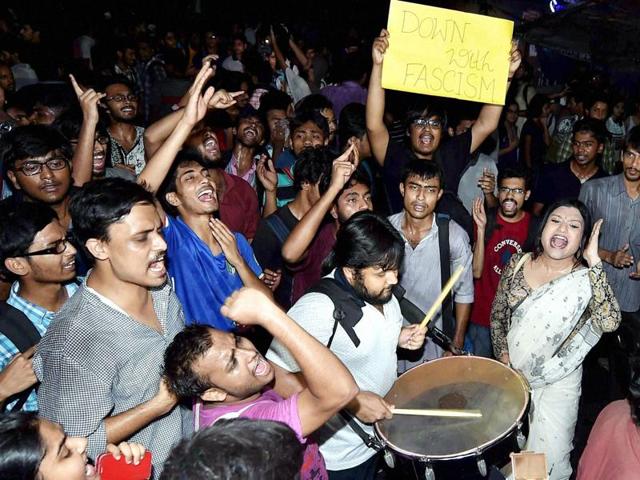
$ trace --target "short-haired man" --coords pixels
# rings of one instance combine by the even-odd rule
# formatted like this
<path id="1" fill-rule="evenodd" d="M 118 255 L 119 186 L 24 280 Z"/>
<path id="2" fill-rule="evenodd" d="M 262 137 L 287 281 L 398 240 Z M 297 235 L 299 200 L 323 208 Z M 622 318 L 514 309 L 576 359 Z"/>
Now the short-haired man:
<path id="1" fill-rule="evenodd" d="M 284 243 L 289 234 L 306 214 L 320 198 L 321 194 L 320 182 L 331 175 L 331 157 L 328 149 L 324 148 L 304 150 L 299 156 L 294 169 L 294 188 L 296 192 L 294 200 L 281 207 L 268 217 L 262 220 L 256 233 L 255 240 L 252 246 L 259 264 L 265 269 L 269 269 L 274 272 L 281 271 L 282 275 L 279 286 L 274 292 L 274 298 L 283 309 L 288 310 L 292 304 L 292 293 L 294 272 L 288 268 L 283 259 L 281 251 Z"/>
<path id="2" fill-rule="evenodd" d="M 213 216 L 219 208 L 215 185 L 210 176 L 208 165 L 199 154 L 180 150 L 193 128 L 204 116 L 214 93 L 212 88 L 200 92 L 213 70 L 207 64 L 199 73 L 191 90 L 189 101 L 172 133 L 149 161 L 138 180 L 153 192 L 157 192 L 160 203 L 158 210 L 163 226 L 163 233 L 168 245 L 169 272 L 185 312 L 186 324 L 205 324 L 227 331 L 235 329 L 234 324 L 220 313 L 220 308 L 230 294 L 244 285 L 260 289 L 270 296 L 270 291 L 260 279 L 264 275 L 245 237 L 241 233 L 232 232 L 218 219 Z M 231 105 L 235 102 L 226 91 L 218 91 L 215 102 L 221 107 Z"/>
<path id="3" fill-rule="evenodd" d="M 93 263 L 93 268 L 81 287 L 58 313 L 39 345 L 34 360 L 34 369 L 41 384 L 38 391 L 39 415 L 63 425 L 68 435 L 88 437 L 88 455 L 93 458 L 105 450 L 107 444 L 130 440 L 141 443 L 153 452 L 154 478 L 157 478 L 173 444 L 190 431 L 191 412 L 176 405 L 176 398 L 169 393 L 161 376 L 164 348 L 184 326 L 181 306 L 167 279 L 165 263 L 166 244 L 161 234 L 162 225 L 151 194 L 137 184 L 121 179 L 107 179 L 89 182 L 73 199 L 71 206 L 75 237 Z"/>
<path id="4" fill-rule="evenodd" d="M 75 248 L 68 242 L 66 232 L 58 220 L 54 211 L 46 206 L 25 202 L 18 205 L 11 212 L 3 212 L 0 221 L 0 277 L 13 282 L 8 300 L 3 307 L 3 317 L 17 327 L 21 338 L 15 338 L 8 332 L 0 328 L 0 370 L 6 368 L 12 358 L 37 342 L 46 332 L 55 314 L 75 292 L 79 286 L 75 283 Z M 15 399 L 6 406 L 11 410 L 20 409 L 27 411 L 38 411 L 36 389 L 31 389 L 27 397 Z M 9 315 L 19 315 L 22 319 L 22 323 L 10 319 Z M 26 329 L 37 331 L 32 338 Z M 33 326 L 29 329 L 28 322 Z"/>
<path id="5" fill-rule="evenodd" d="M 282 256 L 287 266 L 295 272 L 291 297 L 292 303 L 296 302 L 306 291 L 322 277 L 322 265 L 334 245 L 336 232 L 353 214 L 363 210 L 372 210 L 372 205 L 369 178 L 362 170 L 357 169 L 358 161 L 355 144 L 352 144 L 345 152 L 333 161 L 330 181 L 322 184 L 321 196 L 290 233 L 282 247 Z M 329 214 L 329 221 L 325 220 Z"/>
<path id="6" fill-rule="evenodd" d="M 443 193 L 443 174 L 437 163 L 415 159 L 409 162 L 405 167 L 399 187 L 404 203 L 403 211 L 389 217 L 390 223 L 398 230 L 404 241 L 404 260 L 402 264 L 401 284 L 406 291 L 405 296 L 423 311 L 427 310 L 439 295 L 443 283 L 441 261 L 448 261 L 451 274 L 459 267 L 463 267 L 464 271 L 452 293 L 454 307 L 446 304 L 434 320 L 436 326 L 452 337 L 454 346 L 462 350 L 471 307 L 474 297 L 471 266 L 472 258 L 468 235 L 454 220 L 438 216 L 435 212 L 436 206 Z M 427 342 L 419 358 L 413 357 L 399 361 L 399 370 L 403 372 L 415 364 L 441 357 L 444 353 L 440 347 L 432 342 Z M 441 253 L 441 244 L 440 237 L 443 233 L 442 229 L 448 229 L 448 245 L 442 245 L 447 251 Z M 454 308 L 452 312 L 446 310 Z"/>
<path id="7" fill-rule="evenodd" d="M 234 72 L 244 72 L 243 56 L 247 47 L 247 41 L 243 34 L 235 34 L 232 38 L 232 54 L 225 58 L 221 65 L 223 69 Z"/>
<path id="8" fill-rule="evenodd" d="M 426 332 L 417 325 L 404 327 L 399 305 L 391 290 L 397 282 L 404 254 L 403 241 L 395 229 L 385 218 L 370 212 L 359 212 L 351 217 L 338 232 L 330 263 L 333 269 L 325 281 L 331 282 L 348 297 L 351 315 L 342 322 L 340 315 L 334 315 L 336 308 L 332 297 L 319 291 L 307 292 L 287 314 L 313 337 L 331 349 L 350 371 L 361 391 L 347 406 L 347 410 L 356 417 L 352 420 L 370 436 L 373 431 L 371 423 L 391 416 L 391 405 L 382 400 L 397 378 L 397 348 L 417 349 L 423 344 Z M 373 479 L 376 471 L 377 455 L 341 416 L 335 415 L 316 435 L 329 472 L 329 479 Z M 274 340 L 266 357 L 274 363 L 293 373 L 304 369 L 304 365 L 299 365 L 282 341 Z"/>
<path id="9" fill-rule="evenodd" d="M 602 226 L 598 252 L 603 261 L 604 268 L 621 310 L 622 314 L 622 323 L 617 335 L 623 336 L 623 351 L 614 342 L 613 362 L 612 369 L 620 388 L 617 394 L 626 392 L 629 380 L 626 348 L 633 348 L 639 337 L 640 325 L 640 264 L 635 264 L 640 258 L 640 183 L 640 127 L 634 127 L 629 133 L 621 157 L 624 172 L 617 175 L 587 182 L 582 186 L 579 199 L 589 208 L 592 218 L 603 218 L 604 222 Z"/>
<path id="10" fill-rule="evenodd" d="M 177 336 L 165 352 L 165 372 L 171 389 L 182 398 L 198 397 L 195 409 L 197 430 L 211 425 L 219 419 L 235 416 L 256 419 L 280 421 L 293 428 L 301 443 L 354 398 L 358 389 L 350 373 L 337 357 L 290 318 L 267 297 L 255 290 L 245 289 L 233 294 L 224 305 L 223 314 L 241 324 L 261 326 L 271 333 L 291 354 L 300 367 L 305 387 L 297 387 L 295 393 L 283 397 L 276 390 L 281 383 L 285 386 L 298 381 L 293 374 L 275 368 L 267 362 L 248 339 L 204 326 L 190 326 Z M 311 441 L 307 446 L 301 479 L 326 478 L 325 468 L 316 443 Z M 275 380 L 275 390 L 269 385 Z"/>
<path id="11" fill-rule="evenodd" d="M 16 128 L 3 137 L 0 161 L 3 165 L 5 175 L 15 192 L 9 199 L 2 201 L 1 209 L 7 209 L 23 200 L 47 205 L 55 211 L 62 226 L 68 230 L 71 221 L 68 209 L 72 184 L 71 167 L 70 163 L 71 153 L 69 142 L 53 127 L 42 125 L 32 125 Z"/>
<path id="12" fill-rule="evenodd" d="M 465 134 L 457 136 L 445 142 L 443 136 L 445 119 L 444 112 L 430 106 L 426 108 L 415 108 L 408 114 L 406 134 L 408 142 L 407 146 L 391 144 L 389 133 L 383 121 L 385 106 L 385 93 L 381 83 L 384 55 L 389 45 L 390 37 L 386 30 L 382 30 L 380 36 L 375 39 L 372 49 L 373 65 L 369 85 L 367 103 L 367 127 L 373 155 L 383 169 L 383 176 L 392 213 L 402 210 L 403 202 L 397 187 L 401 180 L 400 176 L 404 165 L 411 159 L 434 160 L 440 164 L 444 172 L 444 187 L 451 192 L 457 192 L 459 180 L 463 171 L 470 160 L 470 156 L 498 126 L 502 107 L 488 104 L 483 106 L 475 123 Z M 521 57 L 517 49 L 512 46 L 508 83 L 520 65 Z"/>
<path id="13" fill-rule="evenodd" d="M 573 154 L 572 158 L 560 164 L 550 164 L 543 166 L 540 176 L 532 192 L 533 212 L 537 217 L 541 215 L 545 207 L 562 198 L 570 197 L 574 198 L 578 197 L 581 187 L 585 182 L 599 178 L 606 177 L 607 173 L 598 164 L 605 146 L 606 134 L 603 121 L 588 118 L 576 121 L 573 128 L 573 140 L 572 144 Z"/>
<path id="14" fill-rule="evenodd" d="M 492 351 L 490 329 L 490 317 L 491 307 L 504 268 L 513 254 L 528 251 L 532 242 L 528 241 L 537 228 L 537 223 L 530 214 L 522 209 L 530 194 L 529 179 L 527 171 L 521 166 L 502 168 L 498 175 L 498 208 L 484 209 L 484 201 L 479 197 L 473 204 L 473 216 L 476 227 L 473 255 L 474 294 L 475 300 L 472 307 L 467 333 L 467 337 L 474 355 L 492 358 Z"/>
<path id="15" fill-rule="evenodd" d="M 104 80 L 101 90 L 107 95 L 101 99 L 101 104 L 105 106 L 109 121 L 108 131 L 110 140 L 111 163 L 115 166 L 119 164 L 128 168 L 136 175 L 140 174 L 145 165 L 144 128 L 135 124 L 138 113 L 139 98 L 135 92 L 135 88 L 126 77 L 116 77 Z"/>
<path id="16" fill-rule="evenodd" d="M 261 115 L 257 111 L 251 107 L 247 107 L 241 111 L 237 121 L 237 125 L 233 131 L 235 135 L 235 141 L 234 146 L 230 153 L 226 168 L 227 173 L 233 174 L 238 176 L 246 181 L 255 189 L 257 188 L 257 177 L 256 173 L 259 147 L 263 144 L 265 137 L 265 129 L 264 122 Z"/>

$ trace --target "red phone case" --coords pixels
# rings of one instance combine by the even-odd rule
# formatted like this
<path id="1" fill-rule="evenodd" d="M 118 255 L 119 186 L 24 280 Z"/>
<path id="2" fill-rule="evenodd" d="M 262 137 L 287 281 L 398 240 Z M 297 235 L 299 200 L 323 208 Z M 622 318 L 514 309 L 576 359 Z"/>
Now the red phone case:
<path id="1" fill-rule="evenodd" d="M 104 453 L 98 456 L 96 463 L 96 470 L 100 475 L 101 480 L 149 480 L 151 476 L 151 471 L 152 467 L 151 460 L 151 452 L 147 451 L 138 465 L 134 465 L 133 463 L 127 464 L 123 454 L 120 458 L 120 460 L 116 460 L 111 453 Z"/>

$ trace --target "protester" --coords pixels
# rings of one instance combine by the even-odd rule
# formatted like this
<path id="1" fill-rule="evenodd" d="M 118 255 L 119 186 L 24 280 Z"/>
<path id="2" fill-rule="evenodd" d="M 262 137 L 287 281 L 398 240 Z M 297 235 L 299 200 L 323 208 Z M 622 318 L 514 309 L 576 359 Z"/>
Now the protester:
<path id="1" fill-rule="evenodd" d="M 591 229 L 591 216 L 584 204 L 575 200 L 562 200 L 550 206 L 538 231 L 533 253 L 514 255 L 502 274 L 491 312 L 491 332 L 495 357 L 523 373 L 532 389 L 532 407 L 526 449 L 546 454 L 547 466 L 550 480 L 570 479 L 572 470 L 569 460 L 577 417 L 581 390 L 582 364 L 586 355 L 597 343 L 603 332 L 615 331 L 620 322 L 620 311 L 598 253 L 598 237 L 602 222 L 601 218 Z M 583 260 L 589 265 L 587 269 L 582 264 Z"/>

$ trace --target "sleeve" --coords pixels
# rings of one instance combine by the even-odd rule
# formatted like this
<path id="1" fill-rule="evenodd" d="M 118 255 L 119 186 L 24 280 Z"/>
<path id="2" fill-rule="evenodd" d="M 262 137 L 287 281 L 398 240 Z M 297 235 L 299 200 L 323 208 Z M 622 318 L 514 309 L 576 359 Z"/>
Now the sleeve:
<path id="1" fill-rule="evenodd" d="M 262 269 L 268 268 L 274 270 L 278 268 L 282 268 L 282 260 L 280 254 L 281 245 L 279 245 L 275 236 L 265 219 L 262 219 L 258 227 L 257 228 L 255 236 L 251 246 L 257 261 Z"/>
<path id="2" fill-rule="evenodd" d="M 589 278 L 592 290 L 592 297 L 588 307 L 591 313 L 591 320 L 604 332 L 611 332 L 617 329 L 621 321 L 621 314 L 619 306 L 614 293 L 607 279 L 606 273 L 601 262 L 588 270 Z"/>
<path id="3" fill-rule="evenodd" d="M 19 352 L 11 340 L 3 334 L 0 333 L 0 371 L 3 370 L 13 357 Z"/>
<path id="4" fill-rule="evenodd" d="M 309 293 L 300 298 L 296 303 L 288 312 L 288 316 L 290 317 L 312 336 L 324 345 L 327 344 L 333 330 L 333 313 L 335 308 L 331 299 L 326 295 L 319 293 Z M 266 358 L 275 364 L 293 373 L 298 373 L 300 369 L 295 360 L 288 350 L 280 343 L 278 339 L 274 338 L 267 354 Z"/>
<path id="5" fill-rule="evenodd" d="M 569 135 L 568 137 L 564 139 L 558 150 L 556 159 L 556 163 L 561 163 L 567 160 L 571 157 L 572 153 L 572 140 L 573 136 Z"/>
<path id="6" fill-rule="evenodd" d="M 510 324 L 511 314 L 507 296 L 510 286 L 515 266 L 521 257 L 521 255 L 513 255 L 509 263 L 503 271 L 497 291 L 491 309 L 490 322 L 491 336 L 495 357 L 500 358 L 503 354 L 508 353 L 507 336 Z"/>
<path id="7" fill-rule="evenodd" d="M 68 435 L 88 438 L 88 454 L 92 459 L 106 450 L 107 438 L 104 420 L 110 413 L 115 406 L 111 394 L 111 386 L 101 382 L 99 378 L 76 361 L 63 354 L 45 355 L 45 357 L 36 358 L 35 364 L 37 376 L 41 383 L 38 392 L 38 407 L 40 416 L 61 424 Z"/>
<path id="8" fill-rule="evenodd" d="M 451 268 L 452 273 L 459 267 L 463 266 L 463 272 L 454 290 L 455 303 L 468 304 L 474 302 L 474 294 L 472 264 L 472 252 L 467 233 L 456 223 L 451 220 L 450 224 L 452 236 L 450 234 Z"/>
<path id="9" fill-rule="evenodd" d="M 263 275 L 263 272 L 255 257 L 254 253 L 250 245 L 246 239 L 242 234 L 236 232 L 235 235 L 237 244 L 241 255 L 255 275 L 259 278 Z"/>
<path id="10" fill-rule="evenodd" d="M 535 183 L 535 185 L 531 194 L 531 202 L 537 203 L 541 203 L 546 205 L 550 203 L 549 200 L 549 194 L 548 187 L 551 186 L 550 169 L 547 167 L 543 167 L 539 179 Z"/>
<path id="11" fill-rule="evenodd" d="M 591 214 L 593 215 L 594 212 L 593 203 L 594 198 L 592 184 L 589 182 L 585 182 L 581 187 L 579 195 L 579 200 L 584 203 Z"/>
<path id="12" fill-rule="evenodd" d="M 261 420 L 267 420 L 280 422 L 285 424 L 293 430 L 301 443 L 305 443 L 306 439 L 302 435 L 302 428 L 298 408 L 298 392 L 290 397 L 276 402 L 258 402 L 253 406 L 247 409 L 241 416 L 247 418 Z"/>
<path id="13" fill-rule="evenodd" d="M 472 138 L 472 130 L 470 129 L 463 134 L 452 137 L 443 145 L 443 151 L 439 158 L 442 159 L 442 165 L 446 167 L 449 171 L 447 176 L 459 179 L 469 163 L 472 161 L 473 157 L 470 153 Z"/>

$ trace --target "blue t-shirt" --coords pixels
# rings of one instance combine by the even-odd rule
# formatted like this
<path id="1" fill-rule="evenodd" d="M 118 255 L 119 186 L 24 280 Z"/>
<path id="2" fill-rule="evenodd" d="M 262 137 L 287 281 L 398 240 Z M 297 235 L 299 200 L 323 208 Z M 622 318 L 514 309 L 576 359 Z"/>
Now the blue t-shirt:
<path id="1" fill-rule="evenodd" d="M 204 324 L 225 331 L 234 330 L 234 324 L 220 313 L 220 309 L 229 295 L 243 286 L 243 282 L 235 269 L 226 259 L 225 254 L 214 255 L 206 244 L 179 218 L 167 216 L 168 224 L 163 230 L 164 236 L 168 246 L 168 270 L 177 295 L 182 304 L 185 316 L 185 325 Z M 245 237 L 239 233 L 234 233 L 239 252 L 256 276 L 262 275 L 262 270 L 256 260 L 252 249 Z"/>

